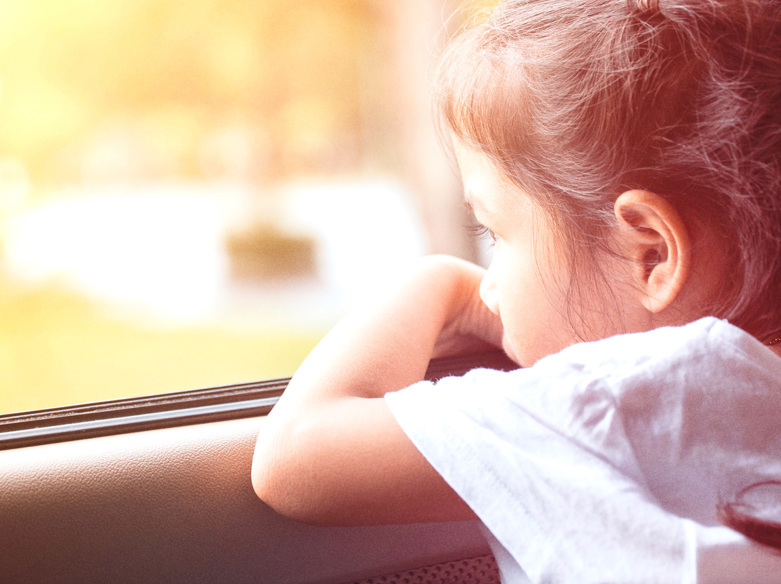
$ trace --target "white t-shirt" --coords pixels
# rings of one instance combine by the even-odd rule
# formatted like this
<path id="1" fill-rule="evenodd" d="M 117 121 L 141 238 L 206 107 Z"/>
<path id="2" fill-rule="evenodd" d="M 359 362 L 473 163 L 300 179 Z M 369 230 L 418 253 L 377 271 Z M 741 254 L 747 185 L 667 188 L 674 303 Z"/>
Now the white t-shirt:
<path id="1" fill-rule="evenodd" d="M 617 583 L 630 582 L 781 582 L 781 558 L 717 523 L 716 510 L 720 498 L 731 499 L 741 488 L 764 479 L 781 479 L 781 358 L 746 333 L 724 321 L 706 317 L 689 325 L 577 344 L 539 361 L 532 367 L 509 372 L 480 369 L 435 383 L 423 382 L 385 396 L 388 404 L 404 431 L 433 466 L 476 513 L 486 527 L 505 582 Z"/>

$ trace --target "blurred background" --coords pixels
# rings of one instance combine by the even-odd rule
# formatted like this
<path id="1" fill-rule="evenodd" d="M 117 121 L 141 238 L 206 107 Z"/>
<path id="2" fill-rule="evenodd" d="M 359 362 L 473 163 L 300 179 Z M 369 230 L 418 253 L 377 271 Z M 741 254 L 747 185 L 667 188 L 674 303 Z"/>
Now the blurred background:
<path id="1" fill-rule="evenodd" d="M 0 5 L 0 413 L 291 375 L 310 349 L 350 306 L 381 289 L 419 255 L 440 251 L 474 259 L 477 252 L 466 231 L 454 165 L 442 151 L 434 126 L 429 92 L 432 68 L 445 41 L 470 13 L 493 3 L 447 0 L 1 0 Z"/>

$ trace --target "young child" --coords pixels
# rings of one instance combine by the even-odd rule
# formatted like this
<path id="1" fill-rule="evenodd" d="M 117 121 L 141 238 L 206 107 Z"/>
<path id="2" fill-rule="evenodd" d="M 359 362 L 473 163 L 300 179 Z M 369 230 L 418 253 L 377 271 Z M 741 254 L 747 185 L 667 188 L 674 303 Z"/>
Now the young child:
<path id="1" fill-rule="evenodd" d="M 367 299 L 367 306 L 341 322 L 310 355 L 263 426 L 253 463 L 253 484 L 260 498 L 285 515 L 319 525 L 481 519 L 506 582 L 781 582 L 781 557 L 722 524 L 721 520 L 752 535 L 774 532 L 773 518 L 746 518 L 740 499 L 781 479 L 781 301 L 781 1 L 769 0 L 505 0 L 486 21 L 463 33 L 445 56 L 438 79 L 438 103 L 462 174 L 466 201 L 496 244 L 488 271 L 451 257 L 427 257 L 384 299 Z M 521 368 L 511 373 L 481 369 L 434 383 L 421 381 L 430 358 L 467 351 L 498 344 Z"/>

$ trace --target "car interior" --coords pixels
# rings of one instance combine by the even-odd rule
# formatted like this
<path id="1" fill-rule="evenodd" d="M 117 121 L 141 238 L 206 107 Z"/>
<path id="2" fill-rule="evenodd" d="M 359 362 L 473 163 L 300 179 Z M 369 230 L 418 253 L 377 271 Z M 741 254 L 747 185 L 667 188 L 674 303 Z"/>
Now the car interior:
<path id="1" fill-rule="evenodd" d="M 498 570 L 476 521 L 426 524 L 331 528 L 304 525 L 279 516 L 257 498 L 250 483 L 250 467 L 257 432 L 288 380 L 283 379 L 0 416 L 0 573 L 4 583 L 202 582 L 298 584 L 364 582 L 499 582 Z M 430 379 L 463 372 L 477 365 L 505 369 L 514 367 L 501 352 L 433 360 L 426 375 Z"/>

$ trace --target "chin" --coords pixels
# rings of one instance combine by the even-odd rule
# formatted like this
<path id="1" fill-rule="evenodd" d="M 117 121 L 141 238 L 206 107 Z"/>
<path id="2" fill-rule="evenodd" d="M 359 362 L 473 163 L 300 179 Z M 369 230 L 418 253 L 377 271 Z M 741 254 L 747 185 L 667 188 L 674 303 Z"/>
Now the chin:
<path id="1" fill-rule="evenodd" d="M 502 348 L 506 355 L 513 361 L 517 364 L 522 367 L 526 366 L 517 356 L 509 342 L 508 338 L 505 336 L 502 342 Z"/>

